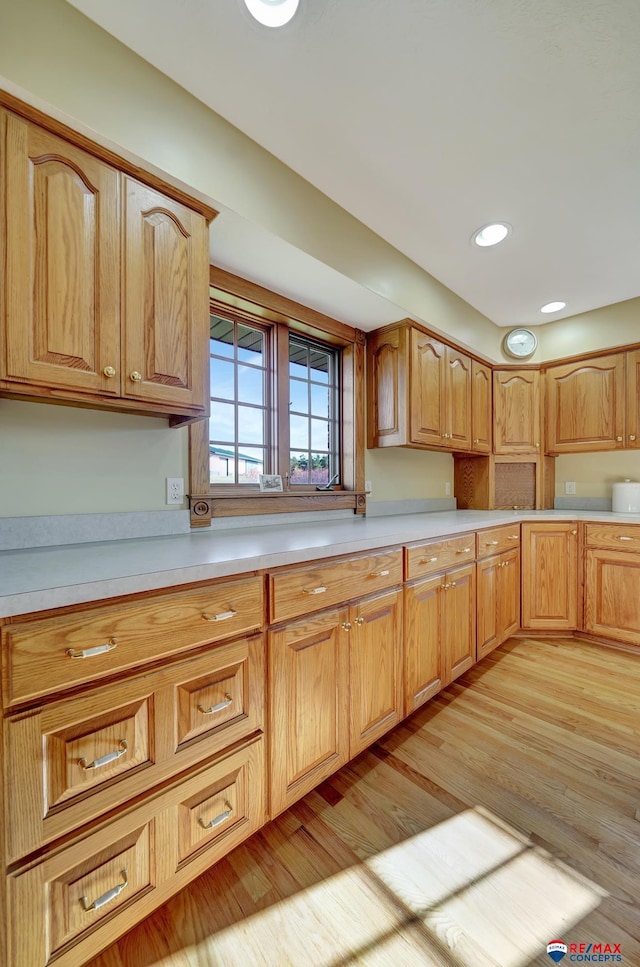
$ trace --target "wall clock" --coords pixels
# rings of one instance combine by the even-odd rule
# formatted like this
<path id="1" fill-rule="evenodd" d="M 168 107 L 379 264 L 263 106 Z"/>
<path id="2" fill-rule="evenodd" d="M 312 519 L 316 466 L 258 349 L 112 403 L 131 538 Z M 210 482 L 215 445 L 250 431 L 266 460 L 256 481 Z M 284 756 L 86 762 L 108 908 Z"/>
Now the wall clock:
<path id="1" fill-rule="evenodd" d="M 535 351 L 537 347 L 537 339 L 535 335 L 531 330 L 524 328 L 515 328 L 507 333 L 504 339 L 504 349 L 506 353 L 514 358 L 523 359 L 530 357 Z"/>

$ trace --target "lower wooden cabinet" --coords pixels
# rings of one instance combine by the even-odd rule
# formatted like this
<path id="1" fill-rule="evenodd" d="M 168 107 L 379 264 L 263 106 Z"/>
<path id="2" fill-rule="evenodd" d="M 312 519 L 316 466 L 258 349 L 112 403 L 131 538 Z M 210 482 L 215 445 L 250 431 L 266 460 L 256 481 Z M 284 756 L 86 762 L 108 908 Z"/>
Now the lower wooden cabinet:
<path id="1" fill-rule="evenodd" d="M 447 684 L 469 669 L 476 662 L 476 589 L 475 578 L 476 564 L 472 563 L 411 583 L 405 587 L 406 622 L 405 627 L 405 710 L 407 714 L 420 706 Z"/>
<path id="2" fill-rule="evenodd" d="M 577 526 L 575 522 L 535 522 L 522 524 L 522 629 L 541 630 L 572 630 L 577 628 L 578 583 L 577 548 Z"/>
<path id="3" fill-rule="evenodd" d="M 584 629 L 587 633 L 634 645 L 640 645 L 640 554 L 601 548 L 588 548 L 586 552 L 585 573 L 585 612 Z"/>
<path id="4" fill-rule="evenodd" d="M 518 630 L 520 625 L 520 553 L 519 548 L 479 561 L 477 567 L 477 657 L 479 661 Z"/>
<path id="5" fill-rule="evenodd" d="M 271 765 L 271 806 L 273 815 L 282 811 L 399 722 L 402 717 L 402 591 L 395 589 L 360 601 L 348 607 L 321 613 L 269 632 L 269 653 Z"/>

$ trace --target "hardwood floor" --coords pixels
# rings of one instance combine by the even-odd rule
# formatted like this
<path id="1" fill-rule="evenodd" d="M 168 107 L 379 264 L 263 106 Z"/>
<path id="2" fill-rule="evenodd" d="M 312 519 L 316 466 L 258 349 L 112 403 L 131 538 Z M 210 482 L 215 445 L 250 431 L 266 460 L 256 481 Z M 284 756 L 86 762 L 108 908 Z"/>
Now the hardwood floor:
<path id="1" fill-rule="evenodd" d="M 545 952 L 548 941 L 618 945 L 623 967 L 640 967 L 640 793 L 640 667 L 636 656 L 566 639 L 511 639 L 382 740 L 253 837 L 98 958 L 90 967 L 213 967 L 374 965 L 378 967 L 520 967 L 553 963 Z"/>

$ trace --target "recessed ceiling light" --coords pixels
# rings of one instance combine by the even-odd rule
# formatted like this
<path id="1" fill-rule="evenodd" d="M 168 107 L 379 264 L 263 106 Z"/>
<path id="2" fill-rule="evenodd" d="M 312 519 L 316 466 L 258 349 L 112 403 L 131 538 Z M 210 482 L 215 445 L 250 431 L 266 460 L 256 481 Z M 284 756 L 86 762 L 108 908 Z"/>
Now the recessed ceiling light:
<path id="1" fill-rule="evenodd" d="M 553 313 L 561 310 L 566 307 L 566 302 L 562 301 L 554 301 L 546 304 L 541 307 L 540 311 L 544 313 Z"/>
<path id="2" fill-rule="evenodd" d="M 299 4 L 299 0 L 244 0 L 245 4 L 252 16 L 262 24 L 269 27 L 280 27 L 285 25 L 292 19 L 295 14 Z"/>
<path id="3" fill-rule="evenodd" d="M 511 226 L 506 223 L 491 223 L 478 230 L 473 237 L 475 244 L 481 247 L 486 247 L 496 245 L 505 239 L 511 233 Z"/>

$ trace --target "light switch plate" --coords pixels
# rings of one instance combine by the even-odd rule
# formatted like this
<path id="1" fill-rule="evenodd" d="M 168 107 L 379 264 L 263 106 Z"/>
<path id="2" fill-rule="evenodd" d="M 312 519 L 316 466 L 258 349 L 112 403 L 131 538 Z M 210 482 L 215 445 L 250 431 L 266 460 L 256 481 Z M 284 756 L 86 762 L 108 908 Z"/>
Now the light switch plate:
<path id="1" fill-rule="evenodd" d="M 565 495 L 576 495 L 576 483 L 573 481 L 565 481 Z"/>

